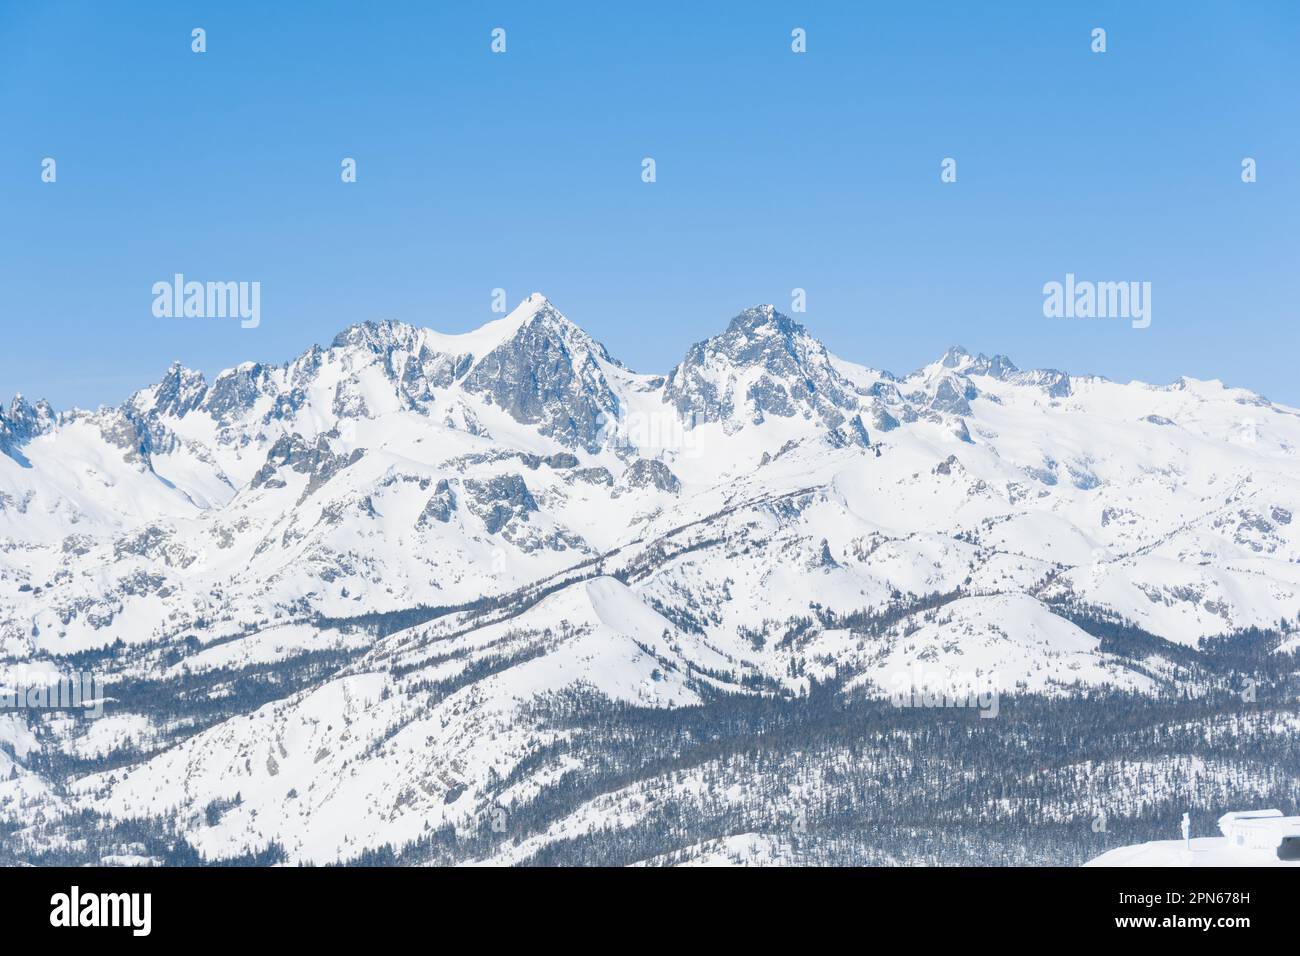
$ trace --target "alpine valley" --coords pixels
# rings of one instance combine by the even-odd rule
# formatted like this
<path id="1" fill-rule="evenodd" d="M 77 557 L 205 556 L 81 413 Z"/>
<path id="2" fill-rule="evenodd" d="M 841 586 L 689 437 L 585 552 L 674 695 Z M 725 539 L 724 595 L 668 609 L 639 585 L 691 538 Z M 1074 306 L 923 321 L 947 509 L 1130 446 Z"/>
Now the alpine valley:
<path id="1" fill-rule="evenodd" d="M 956 348 L 905 378 L 840 359 L 770 305 L 745 310 L 665 376 L 633 373 L 538 294 L 506 316 L 461 336 L 390 322 L 357 324 L 284 365 L 243 364 L 209 380 L 179 364 L 118 407 L 62 412 L 18 398 L 0 414 L 0 691 L 92 674 L 104 685 L 103 716 L 75 709 L 0 708 L 0 863 L 577 864 L 1081 863 L 1115 847 L 1173 835 L 1188 808 L 1199 832 L 1228 807 L 1295 807 L 1300 796 L 1300 412 L 1213 380 L 1153 385 L 1030 369 Z M 995 684 L 996 711 L 916 694 L 898 707 L 897 688 L 932 682 Z"/>

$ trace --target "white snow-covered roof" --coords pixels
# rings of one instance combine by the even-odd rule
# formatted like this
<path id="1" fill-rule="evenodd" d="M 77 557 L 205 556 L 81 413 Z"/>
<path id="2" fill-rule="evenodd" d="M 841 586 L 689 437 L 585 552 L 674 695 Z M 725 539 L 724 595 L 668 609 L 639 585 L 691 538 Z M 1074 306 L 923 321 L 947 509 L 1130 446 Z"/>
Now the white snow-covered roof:
<path id="1" fill-rule="evenodd" d="M 1220 826 L 1229 823 L 1246 820 L 1280 818 L 1284 816 L 1278 808 L 1254 811 L 1233 811 L 1223 814 L 1219 819 Z"/>

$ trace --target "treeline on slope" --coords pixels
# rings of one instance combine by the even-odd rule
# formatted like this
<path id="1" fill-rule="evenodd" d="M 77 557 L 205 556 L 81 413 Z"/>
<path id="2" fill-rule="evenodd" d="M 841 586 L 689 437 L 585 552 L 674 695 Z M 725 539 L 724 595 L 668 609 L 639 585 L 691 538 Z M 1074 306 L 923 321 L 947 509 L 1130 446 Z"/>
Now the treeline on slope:
<path id="1" fill-rule="evenodd" d="M 120 819 L 108 817 L 87 808 L 62 817 L 46 821 L 0 824 L 0 866 L 32 865 L 37 866 L 82 866 L 99 864 L 106 858 L 128 856 L 146 859 L 163 866 L 214 866 L 249 867 L 278 865 L 289 859 L 285 848 L 274 839 L 257 849 L 223 857 L 207 857 L 179 834 L 170 818 L 160 816 Z"/>
<path id="2" fill-rule="evenodd" d="M 765 695 L 719 693 L 696 681 L 704 705 L 672 709 L 631 707 L 582 690 L 544 698 L 525 710 L 523 718 L 575 732 L 528 755 L 506 778 L 487 781 L 495 793 L 557 765 L 574 766 L 527 803 L 505 806 L 508 829 L 442 827 L 407 846 L 370 849 L 352 863 L 454 862 L 491 857 L 507 841 L 539 833 L 586 802 L 627 786 L 662 790 L 665 782 L 687 772 L 702 776 L 706 793 L 741 792 L 737 805 L 692 805 L 665 794 L 636 826 L 550 843 L 533 862 L 636 862 L 737 833 L 763 832 L 809 862 L 918 861 L 933 851 L 946 861 L 1069 862 L 1121 844 L 1163 835 L 1189 805 L 1197 813 L 1222 812 L 1222 793 L 1194 794 L 1154 772 L 1132 794 L 1104 832 L 1082 831 L 1078 806 L 1103 806 L 1097 794 L 1121 785 L 1110 779 L 1077 776 L 1076 763 L 1167 764 L 1194 756 L 1209 760 L 1256 794 L 1259 802 L 1294 807 L 1300 771 L 1291 734 L 1259 734 L 1258 723 L 1294 717 L 1296 653 L 1280 653 L 1287 621 L 1274 630 L 1248 629 L 1205 640 L 1198 649 L 1163 641 L 1123 619 L 1058 601 L 1052 609 L 1102 641 L 1102 648 L 1139 666 L 1153 658 L 1171 661 L 1189 673 L 1258 678 L 1257 700 L 1245 700 L 1225 679 L 1210 681 L 1198 699 L 1179 693 L 1156 698 L 1102 691 L 1060 698 L 1004 697 L 999 719 L 983 721 L 973 710 L 897 710 L 885 702 L 845 697 L 839 678 L 791 699 L 764 683 Z M 335 648 L 306 652 L 284 660 L 195 672 L 183 667 L 184 656 L 204 646 L 191 640 L 132 648 L 116 645 L 63 658 L 81 669 L 132 669 L 147 659 L 180 666 L 166 679 L 125 678 L 113 684 L 107 713 L 144 713 L 159 733 L 144 752 L 128 745 L 96 758 L 72 757 L 55 744 L 33 754 L 31 767 L 57 783 L 133 763 L 200 730 L 330 678 L 359 653 Z M 846 628 L 865 636 L 881 636 L 914 614 L 933 612 L 965 595 L 960 590 L 921 596 L 897 594 L 885 609 L 836 614 L 813 603 L 809 615 L 763 626 L 784 645 L 797 644 L 819 628 Z M 410 689 L 435 701 L 462 686 L 542 653 L 539 644 L 515 654 L 492 656 L 450 682 L 423 682 Z M 830 802 L 808 808 L 803 830 L 791 830 L 790 781 L 815 780 Z M 71 851 L 40 850 L 93 861 L 93 852 L 117 841 L 107 820 L 94 828 L 111 832 L 79 856 Z M 1206 721 L 1247 720 L 1248 725 L 1206 741 Z M 189 852 L 177 837 L 166 853 L 153 844 L 148 855 L 176 861 Z M 947 833 L 948 842 L 927 850 L 911 833 Z M 57 828 L 85 839 L 75 818 Z"/>
<path id="3" fill-rule="evenodd" d="M 1194 644 L 1177 643 L 1147 632 L 1134 623 L 1113 612 L 1067 600 L 1050 602 L 1053 613 L 1069 621 L 1099 640 L 1103 652 L 1139 662 L 1150 657 L 1158 657 L 1207 676 L 1227 677 L 1238 676 L 1271 681 L 1291 681 L 1300 669 L 1300 650 L 1280 651 L 1280 647 L 1294 634 L 1287 633 L 1290 628 L 1300 627 L 1300 622 L 1291 625 L 1283 618 L 1276 628 L 1262 629 L 1253 626 L 1202 639 Z"/>
<path id="4" fill-rule="evenodd" d="M 528 714 L 542 726 L 571 732 L 531 755 L 507 777 L 488 781 L 494 793 L 559 766 L 572 767 L 529 802 L 501 804 L 500 831 L 482 822 L 464 833 L 445 826 L 401 847 L 383 846 L 352 859 L 354 865 L 462 862 L 490 858 L 507 846 L 541 833 L 587 803 L 631 787 L 641 816 L 633 826 L 605 826 L 545 843 L 527 862 L 548 865 L 619 865 L 647 861 L 707 841 L 738 834 L 764 833 L 801 862 L 824 864 L 938 863 L 1074 865 L 1117 846 L 1175 835 L 1182 812 L 1191 811 L 1198 832 L 1209 833 L 1225 802 L 1251 792 L 1253 803 L 1292 809 L 1300 799 L 1300 742 L 1277 726 L 1297 719 L 1297 704 L 1284 694 L 1250 703 L 1227 691 L 1192 699 L 1103 692 L 1061 699 L 1030 696 L 1003 699 L 999 717 L 988 721 L 965 709 L 899 709 L 881 701 L 846 699 L 837 686 L 813 684 L 810 694 L 793 699 L 722 696 L 697 707 L 640 708 L 579 690 L 538 701 Z"/>
<path id="5" fill-rule="evenodd" d="M 103 717 L 135 713 L 149 718 L 151 731 L 148 749 L 124 743 L 105 755 L 83 756 L 67 752 L 49 729 L 50 722 L 71 719 L 76 727 L 94 719 L 82 710 L 47 712 L 31 723 L 42 740 L 42 746 L 31 753 L 28 766 L 57 784 L 82 775 L 125 767 L 217 724 L 330 679 L 361 652 L 333 647 L 307 651 L 275 661 L 256 662 L 237 668 L 225 666 L 193 671 L 183 666 L 166 678 L 146 678 L 105 670 Z M 100 668 L 108 668 L 109 656 L 100 659 Z M 130 652 L 118 649 L 119 656 Z"/>

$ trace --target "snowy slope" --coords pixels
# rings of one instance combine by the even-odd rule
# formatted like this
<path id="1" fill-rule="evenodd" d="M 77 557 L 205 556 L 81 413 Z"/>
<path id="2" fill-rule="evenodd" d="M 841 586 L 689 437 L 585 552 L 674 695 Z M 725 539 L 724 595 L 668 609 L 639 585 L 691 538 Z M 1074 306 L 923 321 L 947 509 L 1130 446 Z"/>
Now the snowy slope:
<path id="1" fill-rule="evenodd" d="M 696 707 L 720 695 L 794 701 L 824 686 L 884 700 L 901 681 L 992 679 L 1001 694 L 1071 695 L 1099 689 L 1159 695 L 1212 685 L 1195 656 L 1221 636 L 1269 632 L 1284 649 L 1300 638 L 1300 412 L 1219 382 L 1117 383 L 952 351 L 905 377 L 843 360 L 770 305 L 746 310 L 664 376 L 633 373 L 538 294 L 507 315 L 463 336 L 393 322 L 363 323 L 279 366 L 246 363 L 207 380 L 177 364 L 118 408 L 60 413 L 17 399 L 0 417 L 0 687 L 21 683 L 26 668 L 91 661 L 124 689 L 116 712 L 97 725 L 12 715 L 0 730 L 0 820 L 29 826 L 89 807 L 114 819 L 163 818 L 205 855 L 232 855 L 278 840 L 291 858 L 324 862 L 422 839 L 444 826 L 476 832 L 496 809 L 560 786 L 573 764 L 548 756 L 574 735 L 535 715 L 590 698 L 637 715 Z M 769 857 L 779 843 L 746 832 L 642 859 L 708 862 Z M 467 840 L 464 859 L 523 859 L 549 844 L 535 831 L 523 849 L 504 854 Z M 58 780 L 33 771 L 32 751 L 59 756 Z M 634 821 L 643 795 L 601 798 Z M 576 805 L 544 828 L 586 826 Z"/>
<path id="2" fill-rule="evenodd" d="M 1133 866 L 1188 867 L 1247 867 L 1270 866 L 1300 866 L 1300 860 L 1281 860 L 1273 853 L 1236 847 L 1222 837 L 1192 838 L 1190 852 L 1182 840 L 1159 841 L 1118 848 L 1105 853 L 1085 865 L 1093 867 L 1129 867 Z"/>

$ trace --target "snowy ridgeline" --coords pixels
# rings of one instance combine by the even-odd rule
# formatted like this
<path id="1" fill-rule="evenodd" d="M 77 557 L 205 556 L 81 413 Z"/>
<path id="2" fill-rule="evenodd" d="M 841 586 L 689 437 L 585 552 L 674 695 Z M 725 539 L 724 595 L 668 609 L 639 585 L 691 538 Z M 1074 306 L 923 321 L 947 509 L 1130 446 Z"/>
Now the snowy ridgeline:
<path id="1" fill-rule="evenodd" d="M 1196 819 L 1226 804 L 1297 806 L 1297 759 L 1276 741 L 1294 731 L 1300 587 L 1300 414 L 1244 390 L 1187 379 L 1162 387 L 1033 370 L 955 349 L 906 377 L 843 361 L 770 306 L 747 310 L 665 376 L 632 373 L 539 295 L 477 332 L 452 336 L 391 322 L 356 326 L 283 366 L 243 365 L 208 380 L 179 366 L 117 408 L 63 413 L 17 400 L 0 417 L 0 692 L 89 671 L 108 688 L 103 717 L 0 709 L 0 859 L 36 861 L 287 861 L 818 862 L 1084 862 L 1113 847 L 1161 837 L 1176 827 L 1187 778 L 1198 780 Z"/>

